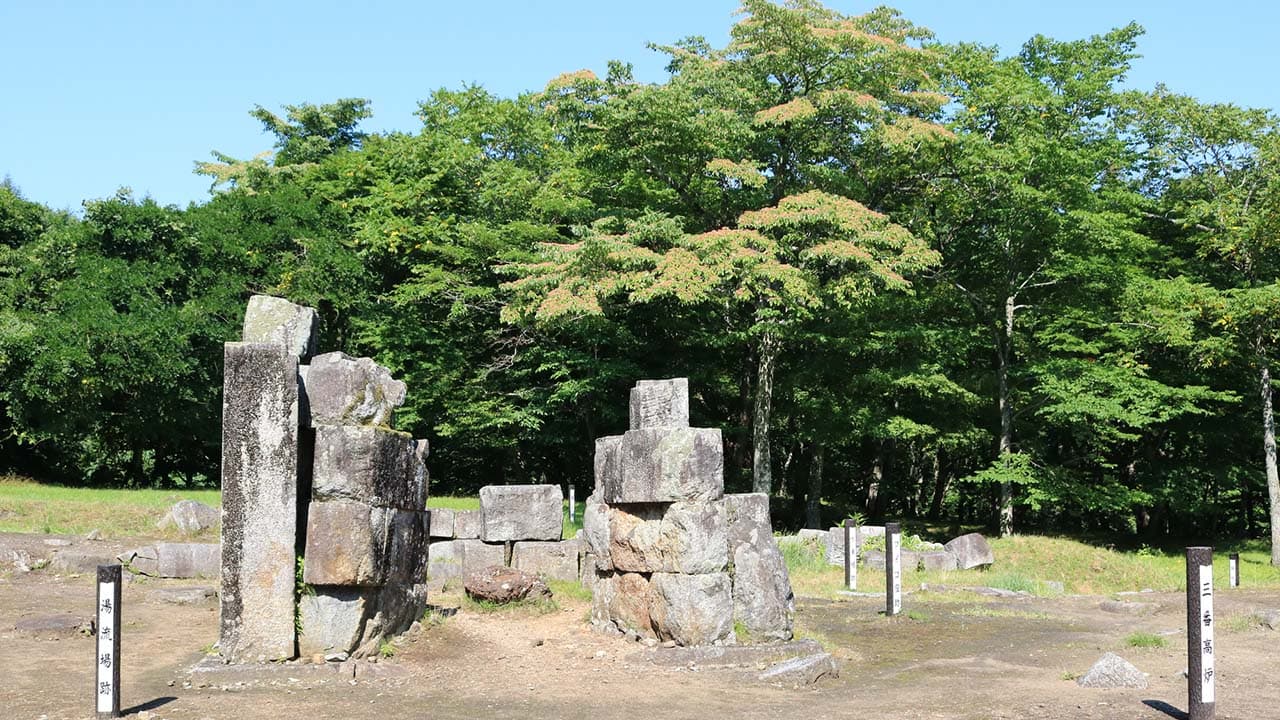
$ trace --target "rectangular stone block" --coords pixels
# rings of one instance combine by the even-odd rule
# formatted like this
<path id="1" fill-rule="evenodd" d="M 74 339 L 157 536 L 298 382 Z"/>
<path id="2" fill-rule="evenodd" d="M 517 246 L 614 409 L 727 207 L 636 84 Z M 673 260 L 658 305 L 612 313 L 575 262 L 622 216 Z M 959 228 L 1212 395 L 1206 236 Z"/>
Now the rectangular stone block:
<path id="1" fill-rule="evenodd" d="M 390 516 L 387 528 L 387 563 L 386 582 L 390 585 L 410 586 L 427 582 L 429 540 L 427 528 L 427 515 L 425 511 L 420 512 L 401 510 L 389 511 Z"/>
<path id="2" fill-rule="evenodd" d="M 395 409 L 404 403 L 406 392 L 405 384 L 391 376 L 390 371 L 368 358 L 353 358 L 341 352 L 331 352 L 312 357 L 305 381 L 304 391 L 311 415 L 305 419 L 309 425 L 336 425 L 391 426 Z"/>
<path id="3" fill-rule="evenodd" d="M 679 646 L 708 645 L 728 639 L 733 633 L 733 603 L 730 576 L 726 573 L 692 575 L 665 573 L 654 573 L 650 580 L 650 599 L 649 612 L 658 640 L 674 640 Z"/>
<path id="4" fill-rule="evenodd" d="M 453 509 L 439 508 L 433 508 L 429 510 L 429 530 L 431 538 L 450 538 L 454 538 L 455 512 Z"/>
<path id="5" fill-rule="evenodd" d="M 311 308 L 295 304 L 283 298 L 264 295 L 255 295 L 250 298 L 243 321 L 242 330 L 242 341 L 248 343 L 269 343 L 283 346 L 300 361 L 305 361 L 315 353 L 320 329 L 317 312 Z"/>
<path id="6" fill-rule="evenodd" d="M 464 577 L 490 566 L 505 566 L 505 546 L 501 544 L 490 544 L 476 539 L 456 540 L 459 546 L 462 558 L 462 572 Z"/>
<path id="7" fill-rule="evenodd" d="M 675 378 L 664 380 L 641 380 L 630 390 L 630 430 L 637 430 L 650 428 L 681 427 L 689 427 L 689 395 L 687 378 Z"/>
<path id="8" fill-rule="evenodd" d="M 560 485 L 523 485 L 489 486 L 480 489 L 482 528 L 481 538 L 487 542 L 499 542 L 525 540 L 561 540 L 563 523 L 563 497 Z"/>
<path id="9" fill-rule="evenodd" d="M 652 638 L 656 636 L 650 614 L 650 582 L 647 576 L 635 573 L 615 573 L 611 571 L 597 571 L 593 585 L 592 620 L 595 625 L 609 627 L 625 632 L 631 631 L 643 638 Z"/>
<path id="10" fill-rule="evenodd" d="M 595 485 L 592 495 L 602 499 L 603 488 L 608 487 L 619 487 L 621 483 L 621 455 L 623 435 L 600 437 L 595 442 L 594 467 L 594 475 Z"/>
<path id="11" fill-rule="evenodd" d="M 226 343 L 224 350 L 224 383 L 222 443 L 222 499 L 220 625 L 220 652 L 233 662 L 282 659 L 294 656 L 294 583 L 297 522 L 298 428 L 297 355 L 283 343 Z"/>
<path id="12" fill-rule="evenodd" d="M 429 547 L 427 576 L 429 580 L 437 581 L 461 578 L 463 569 L 463 550 L 459 541 L 449 540 L 440 542 L 432 542 Z"/>
<path id="13" fill-rule="evenodd" d="M 372 506 L 414 511 L 424 510 L 427 496 L 426 478 L 418 456 L 418 444 L 409 434 L 378 427 L 362 426 L 321 425 L 316 427 L 312 498 L 319 501 L 352 500 Z"/>
<path id="14" fill-rule="evenodd" d="M 724 572 L 728 563 L 728 529 L 724 503 L 714 502 L 626 505 L 609 506 L 608 512 L 609 555 L 614 569 L 625 572 L 710 573 Z"/>
<path id="15" fill-rule="evenodd" d="M 374 614 L 379 593 L 377 588 L 329 587 L 320 586 L 311 588 L 299 598 L 299 616 L 301 631 L 298 638 L 299 655 L 304 658 L 317 654 L 352 652 L 359 646 L 367 622 Z"/>
<path id="16" fill-rule="evenodd" d="M 832 527 L 827 531 L 826 552 L 826 557 L 828 564 L 842 566 L 844 565 L 844 529 L 840 527 Z M 858 548 L 859 556 L 863 552 L 862 547 L 868 538 L 875 537 L 883 537 L 885 533 L 884 525 L 862 525 L 857 528 Z"/>
<path id="17" fill-rule="evenodd" d="M 458 539 L 480 539 L 483 525 L 480 509 L 475 510 L 461 510 L 455 511 L 455 520 L 454 537 Z"/>
<path id="18" fill-rule="evenodd" d="M 304 557 L 304 583 L 315 585 L 362 586 L 380 585 L 385 581 L 387 569 L 388 526 L 395 511 L 372 507 L 363 503 L 348 500 L 312 501 L 309 507 L 306 546 Z"/>
<path id="19" fill-rule="evenodd" d="M 601 570 L 613 570 L 609 547 L 610 543 L 609 526 L 609 507 L 598 499 L 598 495 L 594 494 L 587 498 L 584 504 L 583 519 L 583 535 L 588 547 L 588 552 L 594 557 L 594 561 Z"/>
<path id="20" fill-rule="evenodd" d="M 156 545 L 159 577 L 176 578 L 218 577 L 220 570 L 220 546 L 215 543 L 160 543 Z"/>
<path id="21" fill-rule="evenodd" d="M 719 429 L 690 428 L 656 428 L 624 432 L 619 455 L 619 470 L 616 474 L 604 473 L 600 494 L 603 501 L 610 504 L 717 500 L 723 496 L 723 446 Z"/>
<path id="22" fill-rule="evenodd" d="M 514 543 L 512 554 L 512 567 L 553 580 L 574 581 L 579 580 L 579 559 L 582 543 L 577 540 L 564 540 L 562 541 L 524 541 Z"/>

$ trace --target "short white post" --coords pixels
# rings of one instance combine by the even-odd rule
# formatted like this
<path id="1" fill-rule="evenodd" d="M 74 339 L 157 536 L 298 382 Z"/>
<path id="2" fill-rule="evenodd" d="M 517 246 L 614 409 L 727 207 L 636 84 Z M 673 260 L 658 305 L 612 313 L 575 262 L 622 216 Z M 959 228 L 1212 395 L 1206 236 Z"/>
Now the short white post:
<path id="1" fill-rule="evenodd" d="M 97 624 L 95 662 L 95 705 L 97 718 L 118 718 L 121 713 L 120 686 L 120 650 L 122 565 L 99 565 L 97 569 L 97 602 L 96 606 Z"/>
<path id="2" fill-rule="evenodd" d="M 575 498 L 575 489 L 573 485 L 570 485 L 568 489 L 568 502 L 569 504 L 568 513 L 569 520 L 572 524 L 575 520 L 575 511 L 576 507 Z"/>
<path id="3" fill-rule="evenodd" d="M 1235 588 L 1240 586 L 1240 576 L 1239 553 L 1231 553 L 1229 556 L 1229 586 Z"/>
<path id="4" fill-rule="evenodd" d="M 858 530 L 852 519 L 846 519 L 843 524 L 845 582 L 847 590 L 855 592 L 857 581 L 857 566 L 858 556 L 857 552 Z"/>
<path id="5" fill-rule="evenodd" d="M 901 529 L 899 523 L 886 523 L 885 528 L 886 595 L 886 616 L 894 616 L 900 613 L 902 608 L 901 587 Z"/>

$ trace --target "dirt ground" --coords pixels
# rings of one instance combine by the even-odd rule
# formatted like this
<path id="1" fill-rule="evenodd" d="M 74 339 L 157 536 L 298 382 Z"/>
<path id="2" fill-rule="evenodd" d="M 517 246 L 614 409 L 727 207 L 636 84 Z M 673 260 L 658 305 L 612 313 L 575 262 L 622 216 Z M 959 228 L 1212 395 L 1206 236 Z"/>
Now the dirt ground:
<path id="1" fill-rule="evenodd" d="M 485 720 L 493 718 L 795 718 L 850 717 L 915 718 L 1180 718 L 1186 706 L 1184 601 L 1182 595 L 1156 593 L 1124 598 L 1147 604 L 1137 612 L 1103 611 L 1103 596 L 996 599 L 961 592 L 912 594 L 904 604 L 911 617 L 883 618 L 881 599 L 860 597 L 837 601 L 803 598 L 797 601 L 797 635 L 819 641 L 839 660 L 840 676 L 802 687 L 758 681 L 763 665 L 732 667 L 667 663 L 672 653 L 594 632 L 586 623 L 587 603 L 569 599 L 556 611 L 459 612 L 406 638 L 392 659 L 320 665 L 301 663 L 203 673 L 191 671 L 217 636 L 217 599 L 178 606 L 159 597 L 167 589 L 214 584 L 210 582 L 146 580 L 126 583 L 123 592 L 123 698 L 126 716 L 153 719 L 422 717 Z M 0 625 L 0 719 L 91 718 L 93 640 L 70 629 L 37 631 L 16 628 L 35 618 L 88 618 L 94 603 L 94 576 L 50 567 L 24 572 L 7 568 L 15 542 L 40 553 L 40 537 L 0 538 Z M 1278 633 L 1239 620 L 1255 609 L 1280 608 L 1280 592 L 1219 589 L 1215 600 L 1218 613 L 1218 718 L 1280 718 Z M 1110 649 L 1151 675 L 1145 690 L 1080 689 L 1072 679 Z M 1138 630 L 1167 636 L 1164 648 L 1129 648 L 1123 639 Z M 432 601 L 442 607 L 458 606 L 458 597 L 444 593 Z"/>

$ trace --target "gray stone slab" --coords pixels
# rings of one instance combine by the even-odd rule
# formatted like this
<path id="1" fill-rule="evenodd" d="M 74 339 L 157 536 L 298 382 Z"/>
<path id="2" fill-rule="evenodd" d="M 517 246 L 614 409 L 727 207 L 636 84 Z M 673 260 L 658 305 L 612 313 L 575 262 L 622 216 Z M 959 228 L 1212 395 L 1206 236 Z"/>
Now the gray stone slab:
<path id="1" fill-rule="evenodd" d="M 387 568 L 388 524 L 395 511 L 372 507 L 363 503 L 348 500 L 312 501 L 309 506 L 303 581 L 313 585 L 360 586 L 381 585 L 386 578 Z"/>
<path id="2" fill-rule="evenodd" d="M 49 638 L 72 637 L 79 635 L 92 636 L 94 631 L 94 622 L 91 618 L 75 615 L 43 615 L 20 618 L 12 627 L 19 635 L 40 638 Z"/>
<path id="3" fill-rule="evenodd" d="M 978 533 L 970 533 L 956 538 L 945 544 L 945 549 L 957 558 L 957 567 L 961 570 L 990 565 L 995 561 L 994 554 L 984 536 Z"/>
<path id="4" fill-rule="evenodd" d="M 505 566 L 505 544 L 489 544 L 477 539 L 464 539 L 455 541 L 458 545 L 462 560 L 462 570 L 464 578 L 471 573 L 493 566 Z"/>
<path id="5" fill-rule="evenodd" d="M 150 599 L 160 602 L 179 605 L 196 605 L 211 601 L 217 597 L 216 588 L 200 586 L 194 587 L 160 588 L 149 593 Z"/>
<path id="6" fill-rule="evenodd" d="M 455 511 L 452 509 L 440 508 L 432 508 L 428 510 L 429 520 L 429 533 L 431 538 L 451 539 L 454 537 L 455 517 Z"/>
<path id="7" fill-rule="evenodd" d="M 754 494 L 727 494 L 723 500 L 728 520 L 728 534 L 732 573 L 733 616 L 736 629 L 740 631 L 738 640 L 746 642 L 790 641 L 793 632 L 794 614 L 794 596 L 789 580 L 788 569 L 771 532 L 768 495 Z"/>
<path id="8" fill-rule="evenodd" d="M 579 540 L 564 540 L 562 541 L 522 541 L 514 543 L 512 554 L 512 567 L 550 580 L 575 581 L 579 580 L 579 561 L 582 545 Z"/>
<path id="9" fill-rule="evenodd" d="M 918 560 L 920 568 L 926 571 L 950 571 L 957 570 L 958 566 L 956 558 L 953 554 L 945 551 L 933 551 L 929 552 L 923 552 L 918 554 Z"/>
<path id="10" fill-rule="evenodd" d="M 218 577 L 220 573 L 220 546 L 216 543 L 158 543 L 156 547 L 157 555 L 157 573 L 160 578 L 183 578 Z"/>
<path id="11" fill-rule="evenodd" d="M 729 560 L 728 525 L 724 504 L 719 501 L 712 502 L 636 504 L 609 506 L 608 511 L 609 555 L 614 568 L 623 572 L 712 573 L 724 572 Z"/>
<path id="12" fill-rule="evenodd" d="M 314 357 L 305 378 L 305 392 L 310 411 L 310 425 L 350 425 L 391 426 L 395 409 L 404 403 L 406 392 L 406 384 L 391 377 L 390 371 L 368 358 L 353 358 L 341 352 L 331 352 Z"/>
<path id="13" fill-rule="evenodd" d="M 820 652 L 808 656 L 786 660 L 772 666 L 758 676 L 758 680 L 766 682 L 787 683 L 798 685 L 806 685 L 815 683 L 823 677 L 839 677 L 838 668 L 835 660 L 829 653 Z"/>
<path id="14" fill-rule="evenodd" d="M 630 390 L 630 430 L 665 427 L 689 427 L 689 394 L 687 377 L 662 380 L 641 380 Z"/>
<path id="15" fill-rule="evenodd" d="M 600 500 L 610 504 L 716 500 L 723 496 L 723 447 L 720 429 L 690 428 L 651 428 L 627 431 L 623 436 L 617 458 L 617 472 L 611 470 L 611 460 L 597 458 L 597 466 L 603 466 L 601 473 Z M 603 449 L 608 453 L 613 452 L 612 445 L 606 444 Z"/>
<path id="16" fill-rule="evenodd" d="M 387 567 L 386 582 L 390 585 L 397 585 L 407 587 L 426 582 L 428 569 L 429 538 L 427 528 L 427 515 L 425 511 L 392 510 L 387 525 Z"/>
<path id="17" fill-rule="evenodd" d="M 229 343 L 225 345 L 223 409 L 220 652 L 232 662 L 285 659 L 294 653 L 294 593 L 298 460 L 298 415 L 297 356 L 283 344 L 257 343 Z"/>
<path id="18" fill-rule="evenodd" d="M 714 644 L 730 641 L 733 633 L 733 605 L 731 580 L 727 573 L 717 573 L 693 575 L 668 573 L 654 573 L 650 579 L 650 600 L 649 611 L 653 626 L 660 640 L 674 640 L 677 644 L 686 646 Z"/>
<path id="19" fill-rule="evenodd" d="M 379 593 L 377 588 L 329 587 L 312 587 L 299 598 L 299 618 L 301 631 L 298 637 L 299 656 L 304 657 L 335 652 L 352 653 L 357 649 L 364 635 L 365 625 L 374 614 Z"/>
<path id="20" fill-rule="evenodd" d="M 844 527 L 831 527 L 826 533 L 826 557 L 828 564 L 844 567 Z M 863 543 L 868 539 L 874 537 L 883 537 L 885 533 L 884 526 L 864 525 L 857 528 L 858 551 L 861 556 Z"/>
<path id="21" fill-rule="evenodd" d="M 98 565 L 118 563 L 118 557 L 108 549 L 85 549 L 73 547 L 67 547 L 54 552 L 47 558 L 49 569 L 61 573 L 95 573 Z M 39 565 L 43 558 L 38 556 L 34 557 L 19 551 L 12 554 L 15 567 L 25 566 L 28 571 Z"/>
<path id="22" fill-rule="evenodd" d="M 1148 685 L 1147 674 L 1140 671 L 1130 663 L 1121 657 L 1108 651 L 1083 675 L 1077 678 L 1077 684 L 1082 687 L 1093 688 L 1130 688 L 1145 689 Z"/>
<path id="23" fill-rule="evenodd" d="M 500 542 L 526 540 L 560 540 L 562 536 L 563 520 L 563 496 L 559 484 L 486 486 L 480 489 L 481 520 L 482 524 L 481 538 L 487 542 Z"/>
<path id="24" fill-rule="evenodd" d="M 463 573 L 463 547 L 458 541 L 449 540 L 440 542 L 432 542 L 429 547 L 428 578 L 433 581 L 439 581 L 462 578 Z"/>
<path id="25" fill-rule="evenodd" d="M 600 502 L 604 502 L 603 489 L 607 487 L 619 487 L 621 483 L 622 442 L 623 435 L 603 437 L 596 439 L 593 468 L 595 485 L 592 495 Z"/>
<path id="26" fill-rule="evenodd" d="M 243 321 L 242 332 L 242 341 L 248 343 L 269 343 L 281 345 L 303 362 L 315 353 L 320 329 L 318 315 L 314 309 L 298 305 L 280 297 L 255 295 L 250 298 Z"/>
<path id="27" fill-rule="evenodd" d="M 483 522 L 480 509 L 455 511 L 455 518 L 454 537 L 458 539 L 480 539 L 483 528 Z"/>
<path id="28" fill-rule="evenodd" d="M 593 559 L 599 569 L 604 570 L 613 570 L 609 547 L 610 542 L 609 529 L 609 507 L 598 499 L 598 495 L 594 494 L 587 498 L 584 504 L 583 519 L 583 535 Z"/>
<path id="29" fill-rule="evenodd" d="M 632 654 L 634 659 L 662 667 L 686 668 L 692 665 L 702 668 L 748 668 L 755 669 L 787 660 L 806 657 L 823 652 L 822 646 L 815 640 L 805 639 L 758 645 L 731 645 L 684 647 L 654 647 Z"/>
<path id="30" fill-rule="evenodd" d="M 417 442 L 408 434 L 380 427 L 323 425 L 316 427 L 312 493 L 312 500 L 353 500 L 373 506 L 412 510 L 424 510 L 427 497 L 425 474 L 421 472 Z"/>

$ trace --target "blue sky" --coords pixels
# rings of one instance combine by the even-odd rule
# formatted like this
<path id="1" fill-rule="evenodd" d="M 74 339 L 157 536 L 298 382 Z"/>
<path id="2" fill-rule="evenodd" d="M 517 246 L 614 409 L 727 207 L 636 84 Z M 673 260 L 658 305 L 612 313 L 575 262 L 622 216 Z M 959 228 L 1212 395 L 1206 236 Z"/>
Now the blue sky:
<path id="1" fill-rule="evenodd" d="M 209 181 L 192 173 L 193 164 L 215 149 L 240 158 L 270 149 L 271 139 L 247 113 L 256 103 L 277 111 L 285 104 L 328 102 L 341 97 L 370 98 L 375 115 L 365 126 L 369 130 L 416 130 L 415 105 L 435 88 L 477 83 L 502 96 L 537 88 L 562 72 L 585 68 L 602 72 L 609 58 L 633 62 L 639 80 L 660 81 L 662 61 L 644 45 L 701 34 L 717 45 L 725 44 L 738 0 L 551 1 L 547 0 L 450 2 L 209 0 L 202 2 L 0 0 L 0 99 L 0 177 L 9 176 L 27 198 L 59 208 L 78 209 L 82 200 L 109 196 L 123 185 L 165 204 L 206 200 Z M 973 41 L 997 45 L 1008 55 L 1035 33 L 1074 40 L 1137 20 L 1147 30 L 1128 85 L 1146 89 L 1159 82 L 1203 100 L 1269 108 L 1280 106 L 1280 85 L 1273 80 L 1280 65 L 1280 3 L 1251 0 L 1238 2 L 1126 1 L 900 0 L 892 5 L 945 41 Z M 827 5 L 847 13 L 862 13 L 875 3 L 830 0 Z"/>

